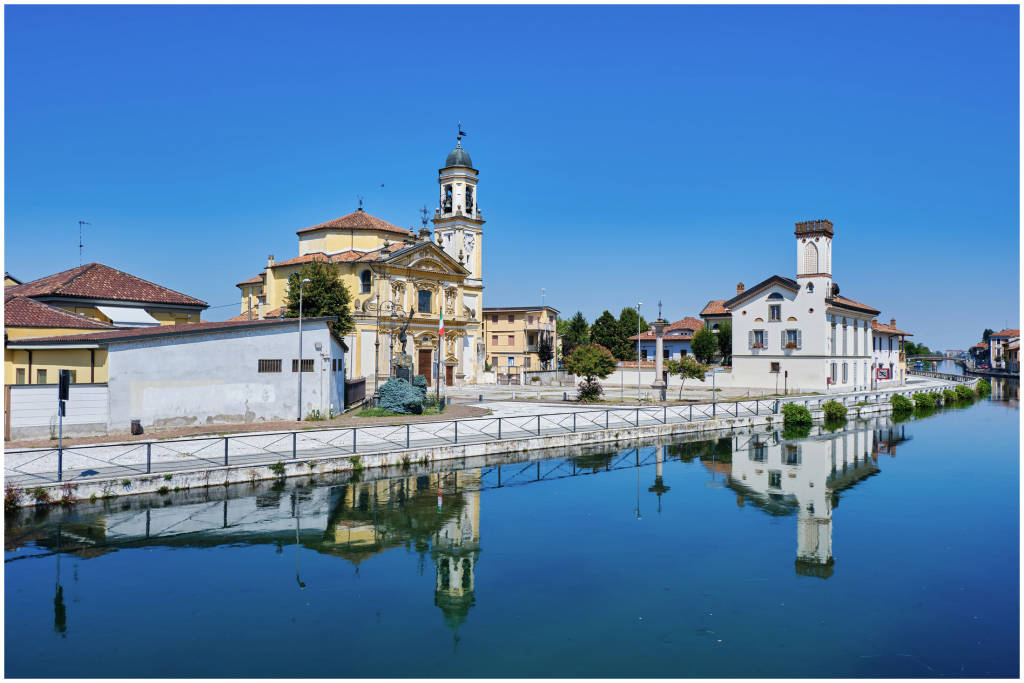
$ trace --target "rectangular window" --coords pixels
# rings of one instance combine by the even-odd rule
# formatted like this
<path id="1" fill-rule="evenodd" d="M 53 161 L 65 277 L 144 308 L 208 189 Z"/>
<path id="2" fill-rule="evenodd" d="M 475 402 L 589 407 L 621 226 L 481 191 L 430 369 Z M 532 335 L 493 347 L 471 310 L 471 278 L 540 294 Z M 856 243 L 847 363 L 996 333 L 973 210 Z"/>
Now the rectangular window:
<path id="1" fill-rule="evenodd" d="M 525 356 L 523 365 L 526 369 L 527 368 L 531 367 L 531 357 L 529 356 Z"/>
<path id="2" fill-rule="evenodd" d="M 47 371 L 44 369 L 37 369 L 37 373 L 36 384 L 47 384 Z"/>
<path id="3" fill-rule="evenodd" d="M 282 371 L 282 359 L 258 359 L 258 373 L 278 373 Z"/>
<path id="4" fill-rule="evenodd" d="M 853 346 L 853 355 L 858 355 L 859 343 L 859 321 L 854 320 Z"/>
<path id="5" fill-rule="evenodd" d="M 529 316 L 528 317 L 528 324 L 532 325 L 533 323 L 533 316 L 531 315 Z"/>
<path id="6" fill-rule="evenodd" d="M 892 346 L 892 337 L 890 337 L 889 340 L 889 352 L 891 353 L 893 349 Z"/>
<path id="7" fill-rule="evenodd" d="M 497 323 L 498 321 L 498 315 L 495 314 L 491 316 L 491 322 L 493 323 Z"/>
<path id="8" fill-rule="evenodd" d="M 771 368 L 770 372 L 773 373 L 779 373 L 781 369 L 780 366 L 780 362 L 771 362 L 770 366 Z"/>
<path id="9" fill-rule="evenodd" d="M 749 456 L 751 461 L 760 462 L 766 462 L 766 446 L 764 443 L 756 442 L 751 444 L 751 448 Z"/>
<path id="10" fill-rule="evenodd" d="M 848 351 L 848 328 L 845 319 L 842 326 L 842 355 L 847 355 Z"/>
<path id="11" fill-rule="evenodd" d="M 785 331 L 785 336 L 786 348 L 794 349 L 799 348 L 799 337 L 798 330 L 793 329 L 789 329 Z"/>
<path id="12" fill-rule="evenodd" d="M 492 334 L 491 341 L 492 345 L 498 345 L 498 335 L 494 334 L 493 336 Z"/>
<path id="13" fill-rule="evenodd" d="M 497 356 L 493 356 L 495 357 L 492 357 L 492 364 L 491 362 L 492 367 L 497 368 L 499 365 L 499 359 Z"/>
<path id="14" fill-rule="evenodd" d="M 833 385 L 837 383 L 837 364 L 832 362 L 831 367 L 831 382 Z"/>
<path id="15" fill-rule="evenodd" d="M 837 331 L 837 327 L 835 322 L 831 322 L 831 353 L 833 356 L 837 354 L 837 339 L 836 335 Z"/>
<path id="16" fill-rule="evenodd" d="M 418 312 L 423 313 L 431 313 L 431 292 L 428 290 L 418 290 Z"/>
<path id="17" fill-rule="evenodd" d="M 666 359 L 670 359 L 671 357 L 671 353 L 669 349 L 663 349 L 663 358 Z"/>
<path id="18" fill-rule="evenodd" d="M 513 323 L 514 321 L 514 314 L 509 314 L 507 317 L 507 322 L 509 323 Z"/>
<path id="19" fill-rule="evenodd" d="M 302 372 L 314 372 L 314 359 L 302 359 Z M 292 365 L 292 372 L 298 372 L 298 360 L 293 358 Z"/>
<path id="20" fill-rule="evenodd" d="M 765 337 L 764 330 L 752 330 L 752 348 L 765 348 Z"/>
<path id="21" fill-rule="evenodd" d="M 784 464 L 789 465 L 798 465 L 801 463 L 800 454 L 798 446 L 790 444 L 786 444 L 784 451 Z"/>
<path id="22" fill-rule="evenodd" d="M 536 337 L 533 335 L 529 335 L 528 338 L 528 345 L 533 346 L 537 345 L 536 344 Z"/>
<path id="23" fill-rule="evenodd" d="M 843 363 L 842 368 L 842 381 L 844 384 L 848 382 L 848 363 Z"/>
<path id="24" fill-rule="evenodd" d="M 781 488 L 781 471 L 769 471 L 768 484 L 769 488 Z"/>
<path id="25" fill-rule="evenodd" d="M 508 361 L 507 365 L 510 367 L 514 367 L 515 365 L 515 357 L 510 355 L 507 359 Z"/>
<path id="26" fill-rule="evenodd" d="M 21 385 L 26 384 L 26 370 L 23 368 L 17 368 L 16 371 L 16 384 Z"/>
<path id="27" fill-rule="evenodd" d="M 781 321 L 781 305 L 777 304 L 769 305 L 769 321 Z"/>
<path id="28" fill-rule="evenodd" d="M 642 349 L 641 352 L 641 361 L 645 361 L 647 360 L 647 356 L 648 354 L 647 349 Z"/>
<path id="29" fill-rule="evenodd" d="M 514 346 L 515 342 L 514 339 L 514 335 L 508 335 L 508 345 L 513 346 Z"/>

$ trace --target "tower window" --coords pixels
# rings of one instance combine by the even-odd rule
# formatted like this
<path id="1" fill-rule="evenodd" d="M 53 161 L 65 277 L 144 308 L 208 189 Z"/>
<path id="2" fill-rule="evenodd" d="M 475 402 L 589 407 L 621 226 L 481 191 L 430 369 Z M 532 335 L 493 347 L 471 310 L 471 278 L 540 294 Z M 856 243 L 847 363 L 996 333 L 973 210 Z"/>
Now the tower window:
<path id="1" fill-rule="evenodd" d="M 371 289 L 371 279 L 372 275 L 370 270 L 363 270 L 360 275 L 360 293 L 365 294 L 370 293 Z"/>
<path id="2" fill-rule="evenodd" d="M 808 281 L 807 288 L 807 292 L 809 293 L 813 293 L 814 289 L 813 283 L 809 282 Z"/>
<path id="3" fill-rule="evenodd" d="M 818 250 L 816 246 L 813 242 L 808 242 L 804 248 L 803 267 L 803 273 L 808 274 L 813 274 L 818 272 Z"/>

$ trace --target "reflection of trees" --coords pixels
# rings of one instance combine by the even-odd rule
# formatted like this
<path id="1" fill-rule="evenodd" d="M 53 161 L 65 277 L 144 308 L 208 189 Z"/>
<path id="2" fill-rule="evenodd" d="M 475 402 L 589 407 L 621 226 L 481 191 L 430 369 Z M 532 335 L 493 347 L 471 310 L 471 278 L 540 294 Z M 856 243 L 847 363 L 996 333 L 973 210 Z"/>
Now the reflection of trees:
<path id="1" fill-rule="evenodd" d="M 612 460 L 618 453 L 618 451 L 608 451 L 610 452 L 575 456 L 572 459 L 578 469 L 589 469 L 595 473 L 603 469 L 607 470 Z"/>
<path id="2" fill-rule="evenodd" d="M 717 439 L 711 439 L 670 445 L 665 447 L 666 456 L 688 463 L 694 460 L 707 461 L 713 461 L 727 464 L 732 462 L 733 452 L 732 437 L 722 437 Z"/>

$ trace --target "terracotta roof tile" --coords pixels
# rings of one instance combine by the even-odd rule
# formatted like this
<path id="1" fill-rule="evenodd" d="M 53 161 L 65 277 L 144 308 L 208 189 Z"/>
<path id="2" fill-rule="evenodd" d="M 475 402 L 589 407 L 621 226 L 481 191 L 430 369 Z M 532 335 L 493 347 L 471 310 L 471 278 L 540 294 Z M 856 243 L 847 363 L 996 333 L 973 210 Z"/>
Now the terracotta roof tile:
<path id="1" fill-rule="evenodd" d="M 727 300 L 710 300 L 699 315 L 703 316 L 708 315 L 726 315 L 730 313 L 729 309 L 725 308 L 723 304 Z"/>
<path id="2" fill-rule="evenodd" d="M 264 275 L 262 272 L 261 274 L 248 279 L 237 283 L 236 286 L 240 286 L 252 284 L 262 284 L 263 282 Z"/>
<path id="3" fill-rule="evenodd" d="M 47 296 L 99 299 L 148 303 L 172 304 L 207 307 L 206 302 L 145 280 L 102 264 L 94 262 L 6 289 L 8 293 L 32 297 Z"/>
<path id="4" fill-rule="evenodd" d="M 60 335 L 27 339 L 10 340 L 8 344 L 33 343 L 31 344 L 52 343 L 108 342 L 153 337 L 178 336 L 194 334 L 211 331 L 229 330 L 251 326 L 261 326 L 297 322 L 297 318 L 269 318 L 262 320 L 234 320 L 215 322 L 205 322 L 176 325 L 166 325 L 144 328 L 126 328 L 97 332 L 92 332 L 75 335 Z M 336 320 L 332 315 L 327 317 L 305 318 L 304 322 Z"/>
<path id="5" fill-rule="evenodd" d="M 37 301 L 28 297 L 8 294 L 4 299 L 4 309 L 5 327 L 30 327 L 53 328 L 93 329 L 114 329 L 114 326 Z"/>
<path id="6" fill-rule="evenodd" d="M 686 329 L 691 329 L 695 333 L 704 327 L 703 321 L 693 317 L 686 317 L 686 318 L 676 321 L 666 326 L 664 333 L 664 339 L 677 339 L 688 340 L 692 338 L 692 335 L 671 335 L 670 333 L 677 330 Z M 652 327 L 639 335 L 634 335 L 628 338 L 633 341 L 656 340 L 656 335 Z"/>
<path id="7" fill-rule="evenodd" d="M 912 334 L 898 329 L 889 325 L 881 324 L 876 321 L 872 321 L 871 325 L 873 332 L 884 334 L 907 336 L 913 336 Z"/>
<path id="8" fill-rule="evenodd" d="M 298 230 L 297 234 L 302 234 L 318 230 L 331 229 L 349 229 L 382 231 L 397 234 L 408 235 L 408 231 L 371 215 L 360 209 L 344 216 L 310 227 Z"/>
<path id="9" fill-rule="evenodd" d="M 279 307 L 274 309 L 273 309 L 266 312 L 262 319 L 274 319 L 283 317 L 283 313 L 286 309 L 286 307 Z M 249 321 L 248 312 L 247 312 L 228 319 L 228 321 Z M 258 315 L 258 311 L 254 309 L 253 312 L 253 316 L 252 320 L 259 320 Z"/>
<path id="10" fill-rule="evenodd" d="M 1006 329 L 996 333 L 990 335 L 990 338 L 1002 338 L 1019 337 L 1020 333 L 1019 329 Z"/>
<path id="11" fill-rule="evenodd" d="M 868 312 L 872 312 L 876 314 L 881 312 L 873 307 L 839 295 L 836 295 L 826 302 L 836 305 L 848 308 L 859 309 Z"/>

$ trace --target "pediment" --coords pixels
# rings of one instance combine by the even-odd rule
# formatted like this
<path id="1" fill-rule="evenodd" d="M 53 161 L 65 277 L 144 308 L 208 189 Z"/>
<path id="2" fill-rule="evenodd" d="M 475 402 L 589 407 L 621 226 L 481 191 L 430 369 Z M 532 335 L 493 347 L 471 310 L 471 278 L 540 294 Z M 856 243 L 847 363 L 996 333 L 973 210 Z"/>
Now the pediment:
<path id="1" fill-rule="evenodd" d="M 453 258 L 432 242 L 424 242 L 397 254 L 386 261 L 389 265 L 454 275 L 466 275 L 470 273 Z"/>

